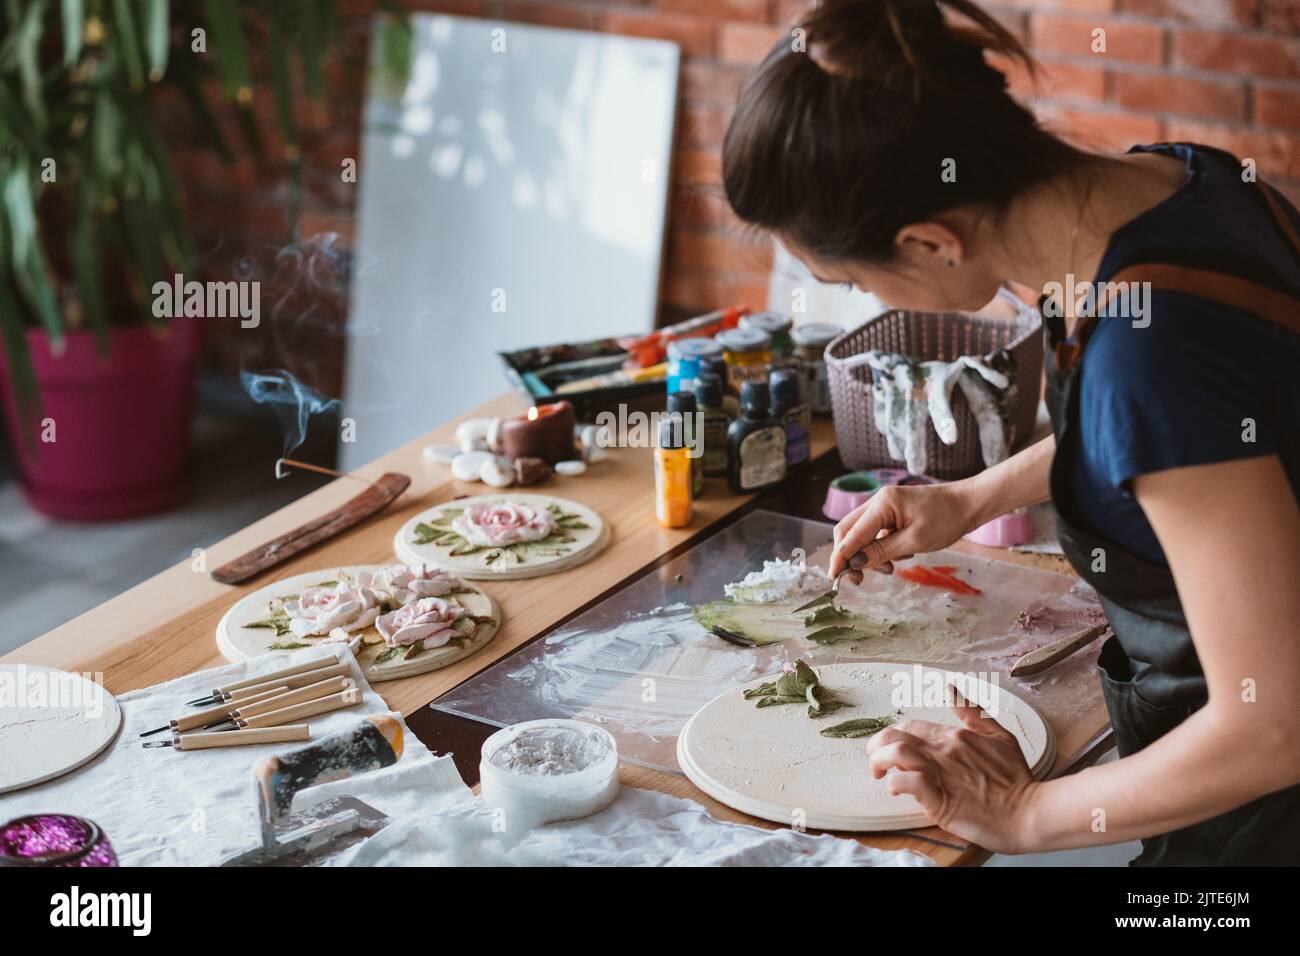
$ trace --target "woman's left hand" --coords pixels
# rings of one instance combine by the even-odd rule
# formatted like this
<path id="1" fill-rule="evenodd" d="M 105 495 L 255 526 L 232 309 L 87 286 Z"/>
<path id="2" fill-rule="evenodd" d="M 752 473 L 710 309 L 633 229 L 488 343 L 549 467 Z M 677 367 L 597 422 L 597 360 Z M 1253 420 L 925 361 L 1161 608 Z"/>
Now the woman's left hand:
<path id="1" fill-rule="evenodd" d="M 872 736 L 868 746 L 871 772 L 877 780 L 892 770 L 887 782 L 891 793 L 914 795 L 934 822 L 952 833 L 996 852 L 1017 853 L 1030 849 L 1028 835 L 1028 808 L 1036 785 L 1015 736 L 959 695 L 953 709 L 964 725 L 956 728 L 919 720 L 903 720 Z"/>

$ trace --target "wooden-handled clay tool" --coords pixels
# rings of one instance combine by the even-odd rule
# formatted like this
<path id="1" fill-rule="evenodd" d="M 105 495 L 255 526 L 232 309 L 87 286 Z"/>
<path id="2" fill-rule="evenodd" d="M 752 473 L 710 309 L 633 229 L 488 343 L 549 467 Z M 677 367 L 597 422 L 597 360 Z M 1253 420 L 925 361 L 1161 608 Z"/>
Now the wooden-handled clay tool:
<path id="1" fill-rule="evenodd" d="M 389 819 L 378 810 L 348 795 L 327 800 L 290 815 L 295 796 L 299 791 L 322 782 L 345 779 L 353 775 L 393 765 L 403 752 L 402 724 L 390 715 L 370 715 L 358 721 L 354 726 L 286 754 L 264 757 L 253 769 L 253 785 L 261 831 L 261 845 L 227 860 L 221 865 L 303 865 L 354 844 L 386 826 Z M 223 737 L 260 731 L 234 731 L 210 736 Z"/>
<path id="2" fill-rule="evenodd" d="M 257 684 L 242 689 L 237 693 L 260 692 L 273 686 L 284 686 L 290 689 L 300 688 L 320 681 L 327 678 L 338 676 L 351 676 L 352 670 L 346 662 L 339 663 L 301 674 L 274 679 L 263 684 Z"/>
<path id="3" fill-rule="evenodd" d="M 206 726 L 211 723 L 225 721 L 232 711 L 238 707 L 252 705 L 259 701 L 268 699 L 289 691 L 288 687 L 280 685 L 246 697 L 238 697 L 224 704 L 211 708 L 194 712 L 183 717 L 170 720 L 168 724 L 140 734 L 143 738 L 167 730 L 174 732 L 180 732 Z"/>
<path id="4" fill-rule="evenodd" d="M 362 694 L 358 688 L 351 688 L 335 694 L 284 707 L 246 718 L 236 718 L 234 727 L 220 732 L 227 733 L 235 732 L 236 728 L 243 729 L 278 726 L 283 725 L 306 718 L 351 707 L 361 702 Z"/>
<path id="5" fill-rule="evenodd" d="M 310 736 L 309 724 L 292 724 L 254 729 L 232 731 L 224 733 L 199 733 L 175 734 L 168 740 L 149 741 L 143 744 L 144 748 L 172 747 L 183 751 L 309 740 Z"/>
<path id="6" fill-rule="evenodd" d="M 1010 676 L 1017 677 L 1031 676 L 1045 671 L 1089 644 L 1109 631 L 1109 624 L 1101 624 L 1086 629 L 1075 634 L 1043 646 L 1021 657 L 1012 667 L 1009 672 Z"/>
<path id="7" fill-rule="evenodd" d="M 228 724 L 237 725 L 240 720 L 244 720 L 284 708 L 349 690 L 356 686 L 352 677 L 340 675 L 256 701 L 230 710 L 225 718 L 204 725 L 204 729 L 213 729 Z"/>
<path id="8" fill-rule="evenodd" d="M 282 535 L 251 551 L 213 570 L 210 575 L 221 583 L 238 584 L 251 578 L 319 543 L 336 535 L 384 509 L 405 491 L 411 480 L 408 476 L 390 472 L 384 474 L 358 495 L 339 507 Z"/>
<path id="9" fill-rule="evenodd" d="M 208 696 L 187 702 L 190 706 L 197 706 L 220 703 L 231 699 L 240 694 L 236 693 L 259 684 L 264 684 L 282 678 L 292 677 L 338 664 L 337 658 L 330 656 L 287 667 L 280 670 L 251 677 L 216 688 Z"/>

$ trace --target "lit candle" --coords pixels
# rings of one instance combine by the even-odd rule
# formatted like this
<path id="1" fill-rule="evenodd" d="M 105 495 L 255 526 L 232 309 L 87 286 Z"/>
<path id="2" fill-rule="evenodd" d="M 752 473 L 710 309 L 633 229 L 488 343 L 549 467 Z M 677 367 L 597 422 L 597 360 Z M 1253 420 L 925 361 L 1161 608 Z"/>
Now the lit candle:
<path id="1" fill-rule="evenodd" d="M 500 429 L 501 449 L 506 456 L 515 459 L 526 457 L 542 458 L 551 464 L 576 458 L 574 428 L 576 419 L 573 407 L 568 401 L 562 400 L 529 409 L 527 416 L 503 420 Z"/>

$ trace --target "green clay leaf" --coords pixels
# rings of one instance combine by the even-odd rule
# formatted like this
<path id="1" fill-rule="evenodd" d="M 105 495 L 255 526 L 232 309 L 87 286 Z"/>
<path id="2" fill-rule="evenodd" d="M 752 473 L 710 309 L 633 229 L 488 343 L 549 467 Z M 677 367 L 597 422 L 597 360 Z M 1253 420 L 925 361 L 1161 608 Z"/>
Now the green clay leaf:
<path id="1" fill-rule="evenodd" d="M 820 732 L 822 736 L 833 738 L 859 738 L 874 735 L 896 721 L 894 715 L 886 715 L 881 717 L 860 718 L 847 721 L 824 729 Z"/>

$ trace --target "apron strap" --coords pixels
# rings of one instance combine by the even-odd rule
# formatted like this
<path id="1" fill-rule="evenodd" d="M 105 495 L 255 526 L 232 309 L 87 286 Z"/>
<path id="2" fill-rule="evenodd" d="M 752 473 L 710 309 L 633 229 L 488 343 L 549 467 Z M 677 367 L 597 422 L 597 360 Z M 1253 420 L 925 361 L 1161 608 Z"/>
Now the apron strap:
<path id="1" fill-rule="evenodd" d="M 1163 291 L 1184 293 L 1234 308 L 1243 309 L 1275 323 L 1293 333 L 1300 334 L 1300 298 L 1227 273 L 1186 267 L 1162 262 L 1131 264 L 1120 269 L 1101 285 L 1094 313 L 1083 318 L 1077 325 L 1074 341 L 1057 342 L 1054 357 L 1058 371 L 1074 367 L 1081 358 L 1089 336 L 1107 300 L 1107 290 L 1110 283 L 1146 283 Z M 1273 188 L 1260 180 L 1258 193 L 1285 242 L 1300 261 L 1300 236 Z"/>

